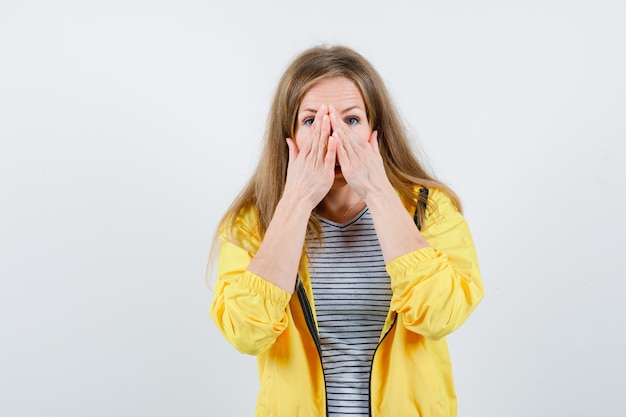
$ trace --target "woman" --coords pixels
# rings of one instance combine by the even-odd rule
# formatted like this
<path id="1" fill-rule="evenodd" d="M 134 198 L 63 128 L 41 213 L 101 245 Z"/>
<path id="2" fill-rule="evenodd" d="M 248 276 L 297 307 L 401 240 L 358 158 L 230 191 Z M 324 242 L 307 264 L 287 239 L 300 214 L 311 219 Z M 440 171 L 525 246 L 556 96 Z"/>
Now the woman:
<path id="1" fill-rule="evenodd" d="M 272 105 L 261 159 L 255 174 L 222 219 L 216 239 L 219 243 L 218 278 L 210 314 L 225 338 L 241 352 L 257 356 L 260 382 L 256 416 L 456 416 L 456 402 L 446 337 L 466 320 L 484 294 L 472 239 L 455 193 L 426 173 L 411 151 L 408 138 L 378 72 L 359 54 L 345 47 L 314 47 L 295 58 L 281 79 Z"/>

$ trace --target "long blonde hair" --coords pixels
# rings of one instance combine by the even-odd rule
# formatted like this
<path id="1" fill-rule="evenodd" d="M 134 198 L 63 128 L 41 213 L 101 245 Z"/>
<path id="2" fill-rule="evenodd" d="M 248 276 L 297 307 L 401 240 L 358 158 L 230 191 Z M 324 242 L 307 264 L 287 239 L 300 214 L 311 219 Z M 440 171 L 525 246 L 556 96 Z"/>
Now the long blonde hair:
<path id="1" fill-rule="evenodd" d="M 216 251 L 220 231 L 225 227 L 227 231 L 240 213 L 250 209 L 255 210 L 258 217 L 258 236 L 262 239 L 284 190 L 288 161 L 288 149 L 285 139 L 295 137 L 296 121 L 300 103 L 306 92 L 321 79 L 338 76 L 344 77 L 354 82 L 362 94 L 371 130 L 378 130 L 378 142 L 387 175 L 392 185 L 406 202 L 414 202 L 419 220 L 423 223 L 425 215 L 424 205 L 416 204 L 418 200 L 430 205 L 417 190 L 416 186 L 432 187 L 445 190 L 460 211 L 461 207 L 458 197 L 452 190 L 437 180 L 424 169 L 413 152 L 406 129 L 379 74 L 365 58 L 353 50 L 343 46 L 317 46 L 303 52 L 290 64 L 279 81 L 269 113 L 262 152 L 255 173 L 230 206 L 220 221 L 213 240 L 210 260 Z M 308 230 L 319 238 L 321 228 L 315 217 L 310 216 Z"/>

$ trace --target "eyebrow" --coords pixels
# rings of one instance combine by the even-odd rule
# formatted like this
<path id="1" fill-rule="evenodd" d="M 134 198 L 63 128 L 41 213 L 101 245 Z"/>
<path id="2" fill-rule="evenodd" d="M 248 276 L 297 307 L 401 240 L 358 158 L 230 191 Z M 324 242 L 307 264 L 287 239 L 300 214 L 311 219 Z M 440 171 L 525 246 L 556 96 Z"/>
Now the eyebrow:
<path id="1" fill-rule="evenodd" d="M 347 113 L 356 109 L 364 111 L 366 110 L 362 108 L 358 105 L 353 105 L 355 106 L 352 106 L 343 110 L 341 113 L 343 114 Z"/>
<path id="2" fill-rule="evenodd" d="M 347 113 L 356 109 L 360 110 L 365 111 L 365 109 L 358 105 L 353 105 L 355 106 L 348 107 L 339 113 L 343 114 Z M 300 109 L 299 113 L 311 113 L 316 114 L 318 110 L 310 108 L 306 108 L 301 110 Z"/>

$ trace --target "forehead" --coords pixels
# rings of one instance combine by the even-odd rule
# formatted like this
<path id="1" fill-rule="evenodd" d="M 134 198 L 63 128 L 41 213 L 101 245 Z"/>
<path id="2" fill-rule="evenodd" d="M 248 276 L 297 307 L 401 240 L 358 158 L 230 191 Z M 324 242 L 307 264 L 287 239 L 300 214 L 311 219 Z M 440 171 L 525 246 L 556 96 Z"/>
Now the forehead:
<path id="1" fill-rule="evenodd" d="M 352 106 L 357 105 L 364 109 L 364 102 L 360 91 L 354 82 L 344 77 L 329 77 L 321 80 L 314 84 L 304 95 L 301 104 L 300 109 L 312 108 L 316 109 L 323 104 L 332 105 L 338 108 L 346 106 Z"/>

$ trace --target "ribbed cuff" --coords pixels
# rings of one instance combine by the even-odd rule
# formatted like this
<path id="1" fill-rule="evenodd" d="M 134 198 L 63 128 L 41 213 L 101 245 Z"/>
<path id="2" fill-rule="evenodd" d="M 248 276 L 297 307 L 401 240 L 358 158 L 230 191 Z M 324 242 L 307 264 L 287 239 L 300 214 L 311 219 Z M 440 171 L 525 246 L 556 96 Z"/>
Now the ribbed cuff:
<path id="1" fill-rule="evenodd" d="M 437 250 L 432 247 L 426 247 L 398 257 L 389 262 L 386 267 L 388 274 L 393 277 L 395 275 L 400 274 L 409 269 L 413 269 L 423 264 L 435 259 L 441 255 Z"/>
<path id="2" fill-rule="evenodd" d="M 249 271 L 246 271 L 239 280 L 240 285 L 247 288 L 252 292 L 260 296 L 278 306 L 282 308 L 286 308 L 292 295 L 278 286 L 260 277 Z"/>

